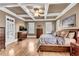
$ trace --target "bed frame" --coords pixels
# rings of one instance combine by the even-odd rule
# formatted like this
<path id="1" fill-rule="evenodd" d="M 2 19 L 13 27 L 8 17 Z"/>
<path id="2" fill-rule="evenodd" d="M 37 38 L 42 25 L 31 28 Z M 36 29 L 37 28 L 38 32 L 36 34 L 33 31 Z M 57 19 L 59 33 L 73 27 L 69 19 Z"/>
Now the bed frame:
<path id="1" fill-rule="evenodd" d="M 45 45 L 40 45 L 38 49 L 38 53 L 39 51 L 42 52 L 70 52 L 70 46 L 60 45 L 55 45 L 43 44 Z"/>

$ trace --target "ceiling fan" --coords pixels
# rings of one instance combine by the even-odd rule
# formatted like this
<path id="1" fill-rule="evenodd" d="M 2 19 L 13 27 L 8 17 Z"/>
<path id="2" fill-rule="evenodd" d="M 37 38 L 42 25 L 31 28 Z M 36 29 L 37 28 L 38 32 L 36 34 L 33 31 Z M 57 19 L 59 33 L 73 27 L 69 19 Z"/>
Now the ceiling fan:
<path id="1" fill-rule="evenodd" d="M 39 16 L 39 17 L 43 14 L 44 10 L 43 12 L 42 8 L 40 8 L 36 7 L 35 9 L 34 7 L 35 14 L 34 12 L 34 16 Z"/>

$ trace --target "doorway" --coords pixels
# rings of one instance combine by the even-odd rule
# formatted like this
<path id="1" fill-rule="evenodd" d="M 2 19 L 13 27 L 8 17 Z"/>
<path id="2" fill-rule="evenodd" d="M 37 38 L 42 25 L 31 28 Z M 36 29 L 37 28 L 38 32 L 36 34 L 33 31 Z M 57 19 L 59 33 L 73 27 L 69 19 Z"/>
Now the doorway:
<path id="1" fill-rule="evenodd" d="M 43 33 L 43 28 L 37 28 L 36 32 L 37 30 L 36 35 L 38 39 Z"/>
<path id="2" fill-rule="evenodd" d="M 6 40 L 5 39 L 6 43 L 5 44 L 6 46 L 11 43 L 15 41 L 16 40 L 15 37 L 15 19 L 9 16 L 6 16 L 6 20 L 5 18 L 6 22 L 6 26 L 4 27 L 6 27 L 5 34 L 5 38 Z"/>

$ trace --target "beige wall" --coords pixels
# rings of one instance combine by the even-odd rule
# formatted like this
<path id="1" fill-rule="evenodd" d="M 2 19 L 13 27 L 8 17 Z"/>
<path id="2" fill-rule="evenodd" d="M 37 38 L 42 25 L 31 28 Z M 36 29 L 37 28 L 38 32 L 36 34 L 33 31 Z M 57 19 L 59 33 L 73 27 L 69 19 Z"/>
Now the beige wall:
<path id="1" fill-rule="evenodd" d="M 20 20 L 16 20 L 15 22 L 16 28 L 16 32 L 20 31 L 19 30 L 19 26 L 24 26 L 25 28 L 25 22 Z"/>
<path id="2" fill-rule="evenodd" d="M 19 26 L 24 26 L 25 28 L 25 22 L 17 19 L 15 21 L 16 33 L 16 39 L 17 37 L 17 33 L 19 30 Z"/>
<path id="3" fill-rule="evenodd" d="M 48 21 L 43 22 L 45 21 L 37 21 L 39 22 L 35 22 L 35 34 L 33 35 L 36 35 L 36 29 L 39 28 L 43 28 L 43 33 L 45 33 L 45 22 L 46 22 Z M 55 25 L 56 28 L 55 21 L 51 21 L 54 28 Z M 28 30 L 28 22 L 26 22 L 26 26 Z M 48 22 L 50 22 L 49 20 Z M 54 29 L 54 30 L 55 30 L 56 29 Z"/>
<path id="4" fill-rule="evenodd" d="M 0 12 L 0 27 L 5 27 L 5 13 L 1 11 Z"/>
<path id="5" fill-rule="evenodd" d="M 35 24 L 36 28 L 43 28 L 43 34 L 44 32 L 45 26 L 45 22 L 36 22 L 36 26 Z"/>
<path id="6" fill-rule="evenodd" d="M 14 17 L 8 14 L 1 11 L 0 12 L 0 27 L 5 27 L 5 19 L 6 15 L 13 17 L 15 20 L 15 28 L 16 26 L 15 30 L 16 28 L 16 34 L 19 30 L 19 26 L 24 26 L 25 28 L 25 22 Z M 17 36 L 16 35 L 16 37 L 17 37 Z"/>
<path id="7" fill-rule="evenodd" d="M 5 19 L 6 15 L 8 15 L 14 18 L 15 20 L 16 31 L 18 32 L 19 30 L 19 26 L 24 26 L 25 28 L 25 22 L 14 17 L 1 11 L 0 12 L 0 27 L 5 27 Z"/>
<path id="8" fill-rule="evenodd" d="M 79 4 L 78 4 L 71 9 L 65 14 L 60 18 L 57 20 L 62 20 L 72 15 L 75 15 L 76 13 L 76 26 L 79 27 Z"/>
<path id="9" fill-rule="evenodd" d="M 36 28 L 44 28 L 44 22 L 36 22 Z"/>

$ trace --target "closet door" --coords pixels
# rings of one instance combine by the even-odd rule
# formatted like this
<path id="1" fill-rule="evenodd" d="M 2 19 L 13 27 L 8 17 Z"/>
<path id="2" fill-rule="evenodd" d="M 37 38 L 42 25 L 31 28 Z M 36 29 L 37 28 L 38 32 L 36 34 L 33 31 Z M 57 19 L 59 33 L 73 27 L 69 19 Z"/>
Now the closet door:
<path id="1" fill-rule="evenodd" d="M 6 46 L 11 43 L 15 41 L 15 19 L 9 16 L 6 16 L 6 34 L 5 32 L 6 36 Z"/>

